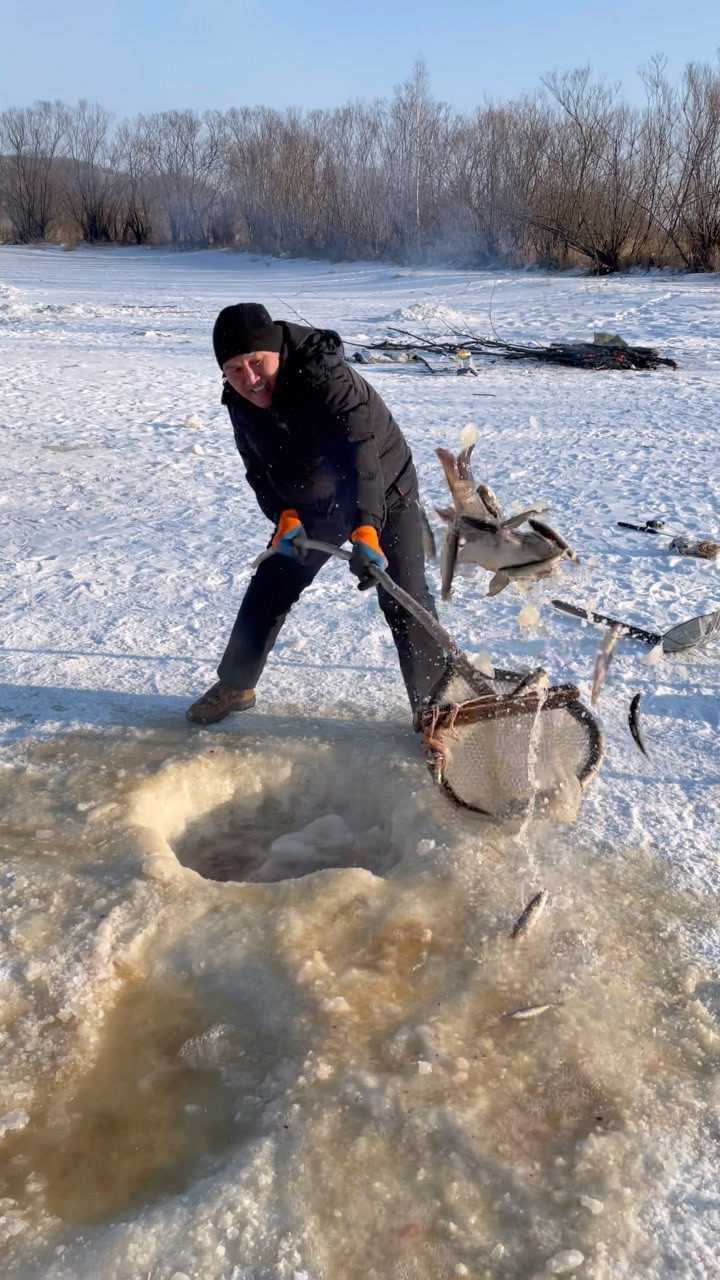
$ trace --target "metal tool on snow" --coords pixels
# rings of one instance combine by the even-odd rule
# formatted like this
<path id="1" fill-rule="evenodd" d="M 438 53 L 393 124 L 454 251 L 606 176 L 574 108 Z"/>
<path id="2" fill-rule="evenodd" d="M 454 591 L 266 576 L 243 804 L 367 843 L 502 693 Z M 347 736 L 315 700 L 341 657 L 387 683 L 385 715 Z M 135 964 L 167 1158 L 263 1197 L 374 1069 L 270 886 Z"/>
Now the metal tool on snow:
<path id="1" fill-rule="evenodd" d="M 720 610 L 691 618 L 673 626 L 663 633 L 649 630 L 554 598 L 551 602 L 556 609 L 585 621 L 590 621 L 603 626 L 621 628 L 621 637 L 637 640 L 653 648 L 658 645 L 662 645 L 663 652 L 669 655 L 688 651 L 705 644 L 714 636 L 720 637 Z"/>

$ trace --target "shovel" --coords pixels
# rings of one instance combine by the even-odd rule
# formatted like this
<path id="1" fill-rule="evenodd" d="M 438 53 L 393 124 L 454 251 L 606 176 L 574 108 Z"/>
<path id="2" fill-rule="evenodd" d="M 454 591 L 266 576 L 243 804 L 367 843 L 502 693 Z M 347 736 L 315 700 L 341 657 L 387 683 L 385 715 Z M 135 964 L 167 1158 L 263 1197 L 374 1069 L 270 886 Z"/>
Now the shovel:
<path id="1" fill-rule="evenodd" d="M 688 619 L 672 627 L 664 633 L 654 632 L 554 598 L 551 602 L 555 608 L 586 621 L 591 621 L 605 626 L 621 628 L 622 635 L 641 642 L 653 648 L 661 643 L 664 654 L 675 654 L 688 651 L 707 643 L 713 636 L 720 635 L 720 610 Z"/>

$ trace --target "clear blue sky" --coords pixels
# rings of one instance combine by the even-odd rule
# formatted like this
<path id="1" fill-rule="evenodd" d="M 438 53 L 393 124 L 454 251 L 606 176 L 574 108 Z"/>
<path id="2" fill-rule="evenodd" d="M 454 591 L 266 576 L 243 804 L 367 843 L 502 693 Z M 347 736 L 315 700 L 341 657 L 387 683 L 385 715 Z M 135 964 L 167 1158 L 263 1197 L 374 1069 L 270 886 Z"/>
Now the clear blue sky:
<path id="1" fill-rule="evenodd" d="M 629 100 L 642 98 L 636 70 L 658 52 L 666 54 L 673 78 L 689 60 L 714 61 L 720 41 L 720 4 L 711 0 L 609 0 L 592 4 L 579 0 L 347 0 L 336 3 L 299 0 L 99 0 L 0 0 L 0 107 L 28 104 L 36 98 L 99 101 L 120 116 L 175 107 L 224 108 L 235 105 L 326 106 L 391 94 L 420 57 L 428 65 L 433 95 L 465 110 L 489 97 L 498 99 L 534 90 L 544 72 L 591 63 L 601 74 L 621 82 Z"/>

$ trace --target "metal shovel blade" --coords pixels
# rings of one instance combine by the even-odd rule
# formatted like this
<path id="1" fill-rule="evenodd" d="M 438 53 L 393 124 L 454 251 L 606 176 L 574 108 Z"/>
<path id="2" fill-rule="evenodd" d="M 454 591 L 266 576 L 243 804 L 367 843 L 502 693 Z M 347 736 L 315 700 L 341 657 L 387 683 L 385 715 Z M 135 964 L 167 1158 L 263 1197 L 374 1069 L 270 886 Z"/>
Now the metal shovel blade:
<path id="1" fill-rule="evenodd" d="M 663 651 L 668 654 L 679 653 L 705 644 L 714 636 L 720 637 L 720 610 L 705 615 L 701 615 L 682 622 L 671 628 L 663 636 L 662 641 Z"/>

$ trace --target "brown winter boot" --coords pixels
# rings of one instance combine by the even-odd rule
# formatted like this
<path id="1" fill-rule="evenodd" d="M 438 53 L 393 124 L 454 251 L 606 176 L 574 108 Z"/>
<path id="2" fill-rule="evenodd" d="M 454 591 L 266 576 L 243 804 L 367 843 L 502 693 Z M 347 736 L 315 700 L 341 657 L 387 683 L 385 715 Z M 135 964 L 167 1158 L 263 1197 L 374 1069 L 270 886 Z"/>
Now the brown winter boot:
<path id="1" fill-rule="evenodd" d="M 196 724 L 207 725 L 219 722 L 231 713 L 250 709 L 255 706 L 256 699 L 254 689 L 244 690 L 220 681 L 218 681 L 205 692 L 186 712 L 187 719 Z"/>

